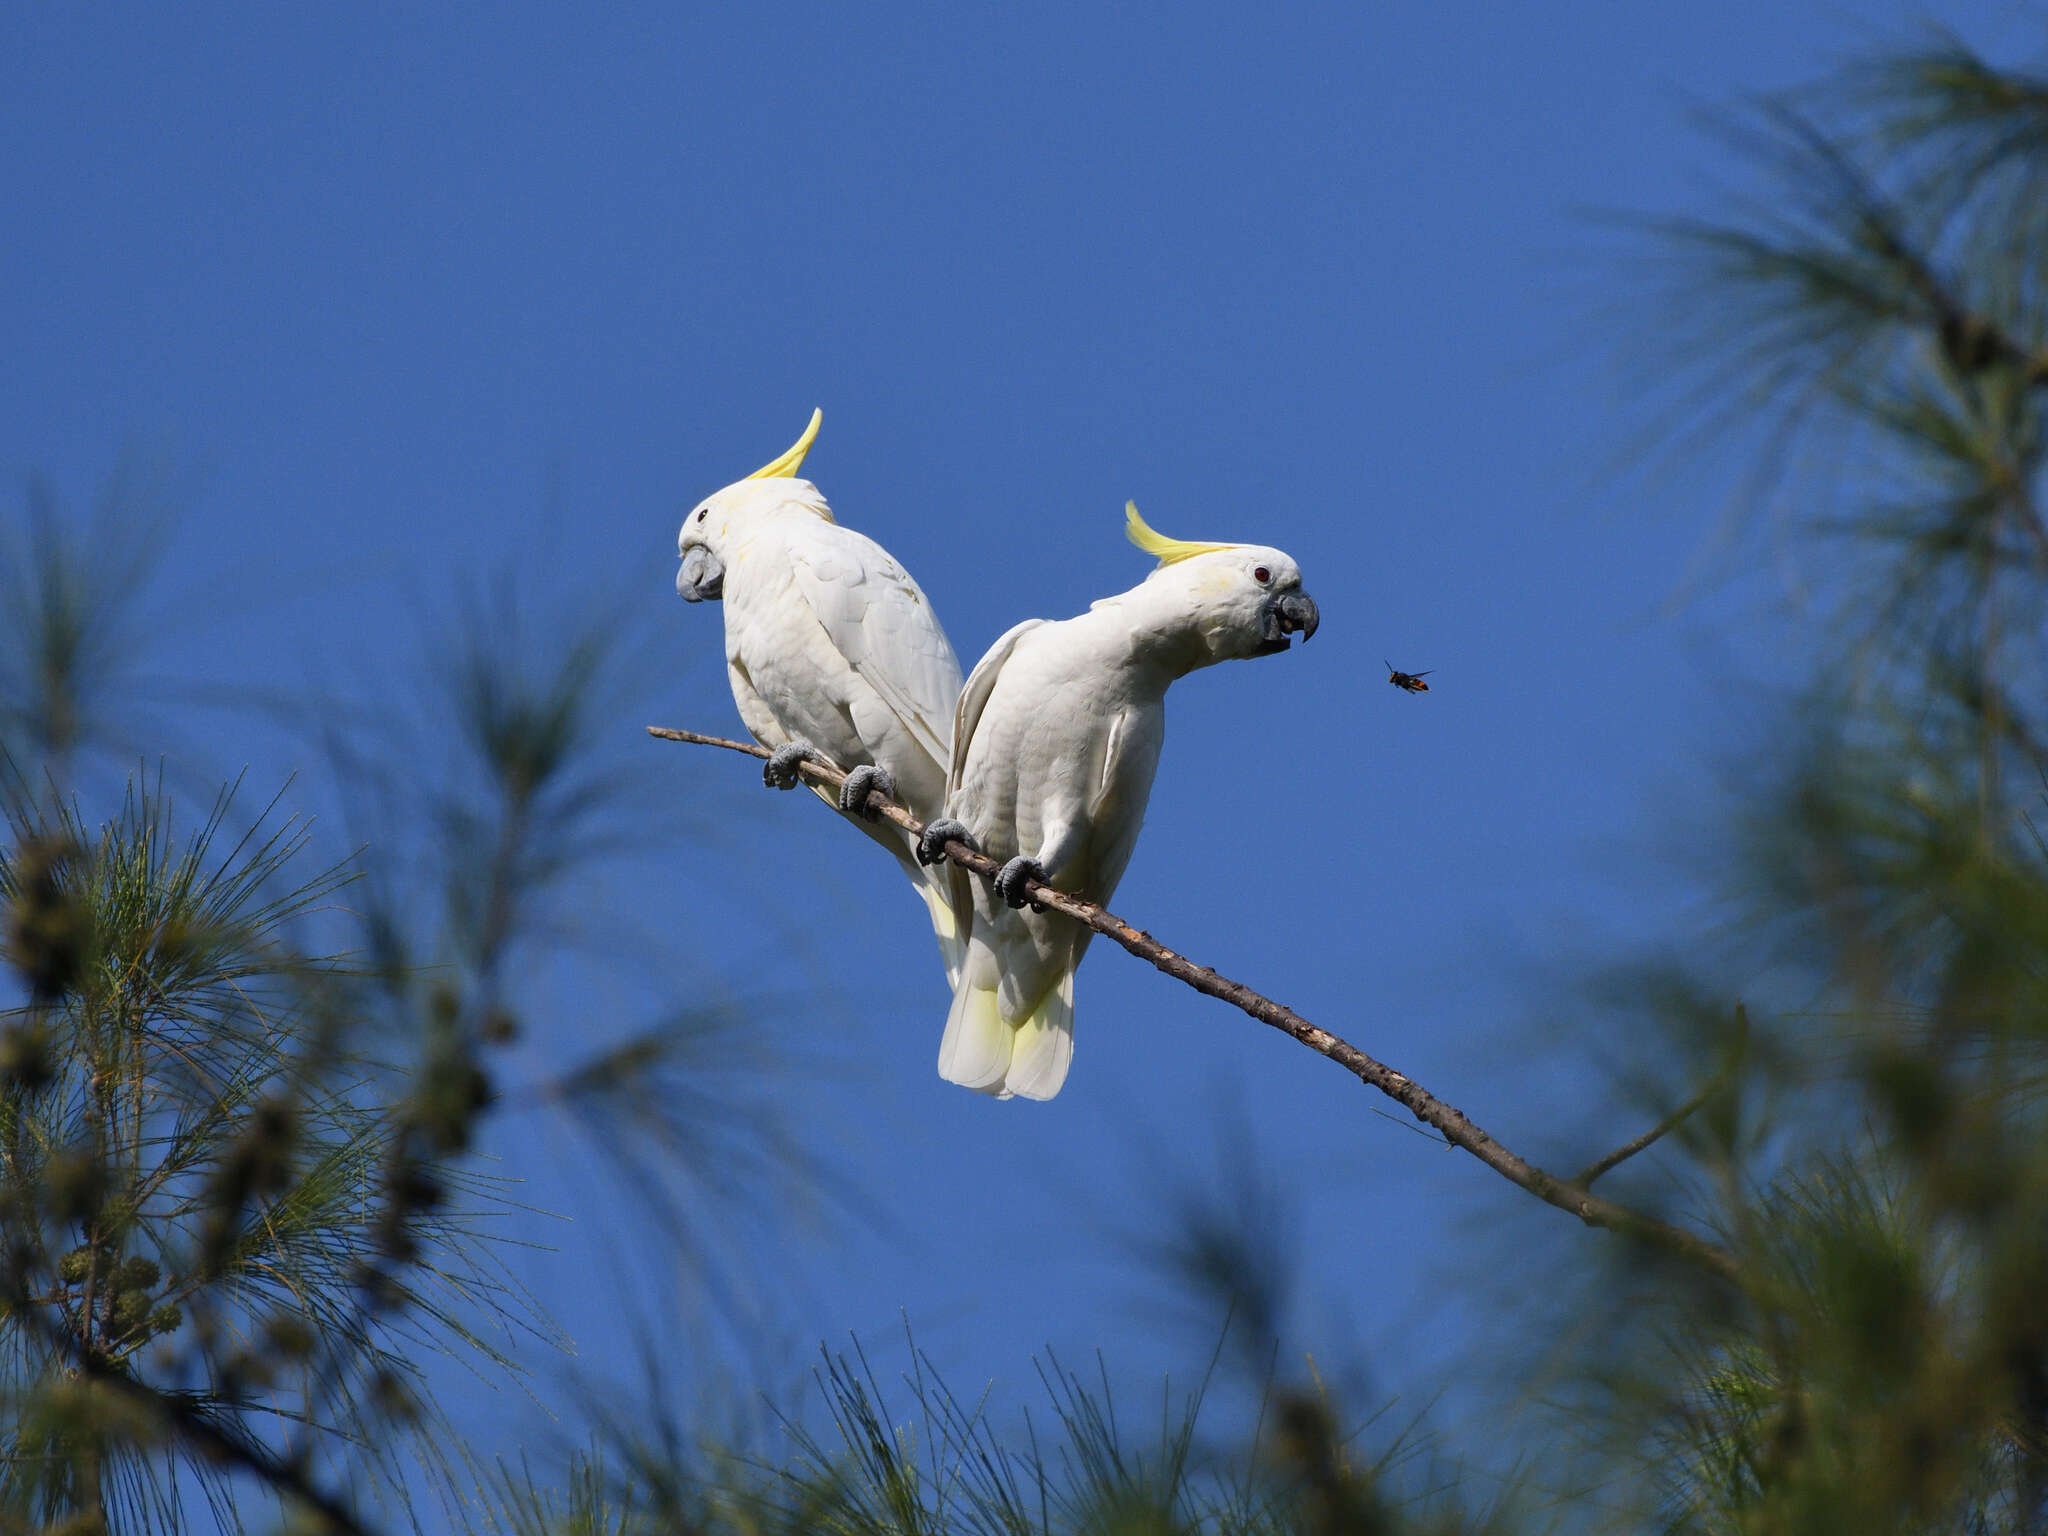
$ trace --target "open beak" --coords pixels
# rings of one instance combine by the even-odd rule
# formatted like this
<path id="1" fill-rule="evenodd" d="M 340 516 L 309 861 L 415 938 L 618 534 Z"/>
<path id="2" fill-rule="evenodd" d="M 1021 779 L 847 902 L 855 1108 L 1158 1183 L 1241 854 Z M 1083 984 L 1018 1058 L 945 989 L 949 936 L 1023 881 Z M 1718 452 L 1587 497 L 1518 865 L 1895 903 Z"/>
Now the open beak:
<path id="1" fill-rule="evenodd" d="M 676 583 L 677 593 L 687 601 L 696 602 L 721 599 L 724 573 L 722 564 L 703 545 L 691 545 L 683 555 Z"/>
<path id="2" fill-rule="evenodd" d="M 1319 623 L 1319 613 L 1314 601 L 1306 593 L 1296 590 L 1278 594 L 1269 599 L 1261 610 L 1262 643 L 1258 654 L 1277 654 L 1289 649 L 1289 637 L 1298 631 L 1305 642 L 1314 635 Z"/>

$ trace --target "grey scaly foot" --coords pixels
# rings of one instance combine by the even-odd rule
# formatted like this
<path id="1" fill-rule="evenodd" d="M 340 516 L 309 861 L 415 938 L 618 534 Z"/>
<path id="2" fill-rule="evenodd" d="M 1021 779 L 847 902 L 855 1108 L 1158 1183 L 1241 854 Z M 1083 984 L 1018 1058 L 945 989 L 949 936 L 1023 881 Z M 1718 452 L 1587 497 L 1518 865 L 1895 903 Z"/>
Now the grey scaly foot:
<path id="1" fill-rule="evenodd" d="M 799 739 L 775 748 L 766 761 L 763 771 L 763 782 L 768 787 L 783 790 L 793 789 L 800 782 L 799 765 L 806 761 L 820 763 L 826 762 L 825 757 L 807 742 Z"/>
<path id="2" fill-rule="evenodd" d="M 887 798 L 895 799 L 896 785 L 892 775 L 880 766 L 860 765 L 849 771 L 839 794 L 838 805 L 842 812 L 871 822 L 878 819 L 879 811 L 868 806 L 869 793 L 877 791 Z"/>
<path id="3" fill-rule="evenodd" d="M 1043 905 L 1031 900 L 1024 890 L 1026 880 L 1035 880 L 1041 883 L 1047 883 L 1047 872 L 1036 860 L 1021 855 L 1006 862 L 994 878 L 993 887 L 996 895 L 1011 907 L 1020 909 L 1028 904 L 1038 911 L 1046 910 Z"/>
<path id="4" fill-rule="evenodd" d="M 978 845 L 965 825 L 957 820 L 942 818 L 928 824 L 919 838 L 915 853 L 918 863 L 924 866 L 935 865 L 946 861 L 945 844 L 950 841 L 960 843 L 971 849 L 978 849 Z"/>

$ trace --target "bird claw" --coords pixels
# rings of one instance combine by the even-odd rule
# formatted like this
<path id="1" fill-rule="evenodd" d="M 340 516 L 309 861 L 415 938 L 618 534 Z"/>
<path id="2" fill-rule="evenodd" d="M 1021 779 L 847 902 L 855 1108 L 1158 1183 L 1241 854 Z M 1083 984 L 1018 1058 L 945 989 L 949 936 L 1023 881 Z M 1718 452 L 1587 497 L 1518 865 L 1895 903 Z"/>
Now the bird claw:
<path id="1" fill-rule="evenodd" d="M 928 824 L 920 835 L 915 851 L 916 859 L 921 866 L 937 865 L 946 861 L 945 844 L 950 841 L 959 843 L 971 849 L 979 848 L 968 828 L 958 820 L 942 818 Z"/>
<path id="2" fill-rule="evenodd" d="M 1037 860 L 1021 855 L 1006 862 L 994 878 L 993 887 L 996 895 L 1010 907 L 1020 909 L 1028 905 L 1038 912 L 1046 910 L 1042 904 L 1032 900 L 1024 890 L 1025 882 L 1034 880 L 1042 884 L 1047 882 L 1047 872 Z"/>
<path id="3" fill-rule="evenodd" d="M 896 785 L 893 777 L 886 769 L 873 765 L 862 765 L 850 770 L 839 792 L 838 807 L 842 812 L 871 822 L 878 819 L 879 811 L 868 806 L 870 792 L 878 792 L 888 799 L 895 799 Z"/>
<path id="4" fill-rule="evenodd" d="M 805 762 L 824 763 L 826 758 L 806 741 L 794 740 L 774 749 L 766 761 L 763 771 L 763 782 L 767 787 L 783 790 L 793 789 L 800 781 L 800 765 Z"/>

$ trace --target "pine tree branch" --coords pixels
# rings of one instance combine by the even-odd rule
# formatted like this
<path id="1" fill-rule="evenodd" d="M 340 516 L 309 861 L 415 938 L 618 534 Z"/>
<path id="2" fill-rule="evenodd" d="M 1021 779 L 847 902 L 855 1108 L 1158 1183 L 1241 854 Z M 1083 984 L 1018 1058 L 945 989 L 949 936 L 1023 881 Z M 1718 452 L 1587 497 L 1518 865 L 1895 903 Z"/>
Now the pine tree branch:
<path id="1" fill-rule="evenodd" d="M 1195 963 L 1094 903 L 1030 880 L 1025 888 L 1032 901 L 1077 920 L 1196 990 L 1227 1003 L 1346 1068 L 1367 1085 L 1396 1100 L 1415 1117 L 1521 1189 L 1590 1225 L 1629 1235 L 1739 1285 L 1744 1277 L 1734 1253 L 1692 1232 L 1603 1197 L 1548 1172 L 1506 1148 L 1464 1114 L 1395 1069 L 1245 985 Z M 770 754 L 757 744 L 651 725 L 647 733 L 662 740 L 717 747 L 764 759 Z M 946 857 L 959 866 L 991 879 L 1002 866 L 996 861 L 955 841 L 945 844 Z M 867 808 L 915 837 L 924 824 L 878 792 L 870 793 Z M 846 776 L 828 763 L 804 761 L 798 769 L 804 780 L 836 790 Z"/>
<path id="2" fill-rule="evenodd" d="M 1971 308 L 1940 276 L 1932 256 L 1909 239 L 1905 216 L 1836 140 L 1796 111 L 1781 109 L 1769 114 L 1791 138 L 1828 171 L 1833 187 L 1854 213 L 1853 225 L 1847 230 L 1851 257 L 1859 246 L 1876 255 L 1918 300 L 1947 361 L 1959 377 L 1967 378 L 1997 363 L 2016 369 L 2027 388 L 2048 383 L 2048 350 L 2025 345 L 1986 314 Z"/>
<path id="3" fill-rule="evenodd" d="M 82 1376 L 114 1390 L 160 1418 L 172 1432 L 204 1456 L 244 1470 L 266 1484 L 272 1492 L 319 1515 L 333 1536 L 374 1536 L 345 1503 L 315 1484 L 303 1464 L 278 1458 L 259 1443 L 236 1435 L 201 1412 L 194 1404 L 178 1394 L 162 1392 L 88 1350 L 68 1350 Z M 66 1342 L 45 1325 L 45 1336 L 61 1346 Z"/>

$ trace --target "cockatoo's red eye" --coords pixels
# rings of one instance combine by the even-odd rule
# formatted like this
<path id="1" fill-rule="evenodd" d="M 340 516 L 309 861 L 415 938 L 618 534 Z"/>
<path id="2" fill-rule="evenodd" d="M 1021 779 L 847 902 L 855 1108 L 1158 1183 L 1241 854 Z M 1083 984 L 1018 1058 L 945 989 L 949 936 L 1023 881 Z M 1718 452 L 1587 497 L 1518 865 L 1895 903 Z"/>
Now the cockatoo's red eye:
<path id="1" fill-rule="evenodd" d="M 1262 566 L 1255 568 L 1253 573 L 1255 581 L 1261 584 L 1267 584 L 1270 580 L 1271 574 L 1268 568 Z"/>

